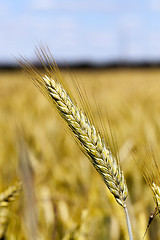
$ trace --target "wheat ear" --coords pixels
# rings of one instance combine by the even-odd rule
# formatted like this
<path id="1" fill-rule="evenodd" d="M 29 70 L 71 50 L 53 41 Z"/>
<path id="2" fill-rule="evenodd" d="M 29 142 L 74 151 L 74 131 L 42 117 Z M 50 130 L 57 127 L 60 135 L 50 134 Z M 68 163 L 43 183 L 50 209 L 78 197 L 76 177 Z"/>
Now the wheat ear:
<path id="1" fill-rule="evenodd" d="M 88 157 L 93 165 L 102 177 L 105 183 L 111 192 L 114 196 L 117 202 L 124 208 L 125 212 L 128 230 L 130 240 L 133 240 L 131 225 L 127 208 L 125 203 L 128 193 L 127 186 L 125 181 L 124 176 L 117 161 L 113 156 L 109 147 L 106 147 L 105 141 L 101 137 L 99 132 L 97 132 L 93 124 L 91 124 L 89 120 L 86 116 L 71 99 L 64 89 L 61 84 L 57 83 L 51 78 L 46 75 L 46 76 L 42 78 L 43 82 L 48 94 L 51 96 L 54 102 L 57 109 L 61 115 L 66 121 L 68 125 L 72 131 L 78 139 L 82 147 Z"/>
<path id="2" fill-rule="evenodd" d="M 11 186 L 3 192 L 0 195 L 0 239 L 4 239 L 5 234 L 7 229 L 8 224 L 9 212 L 9 206 L 12 201 L 14 201 L 19 194 L 21 189 L 21 183 L 18 183 L 12 186 Z"/>
<path id="3" fill-rule="evenodd" d="M 158 160 L 157 162 L 158 157 L 157 156 L 157 152 L 155 146 L 153 147 L 152 143 L 150 142 L 144 146 L 143 155 L 140 160 L 141 161 L 137 161 L 138 166 L 139 166 L 146 181 L 148 185 L 152 191 L 154 200 L 156 205 L 154 212 L 150 215 L 148 224 L 145 232 L 143 238 L 144 239 L 151 223 L 156 215 L 160 213 L 160 164 Z"/>
<path id="4" fill-rule="evenodd" d="M 102 177 L 105 183 L 111 192 L 114 196 L 116 200 L 121 206 L 125 207 L 125 199 L 127 198 L 128 192 L 126 183 L 124 179 L 124 176 L 120 168 L 120 166 L 116 158 L 112 154 L 110 148 L 106 145 L 104 140 L 94 126 L 87 117 L 67 93 L 63 87 L 59 82 L 62 82 L 63 78 L 53 58 L 49 56 L 42 48 L 41 50 L 41 54 L 37 48 L 37 54 L 44 67 L 46 71 L 45 75 L 40 74 L 37 69 L 31 66 L 28 60 L 24 59 L 25 62 L 21 61 L 20 62 L 24 69 L 28 72 L 34 83 L 56 108 L 62 117 L 67 123 L 69 127 L 79 141 L 82 150 L 87 156 L 96 169 Z M 45 61 L 47 61 L 49 68 L 46 66 Z M 54 73 L 54 79 L 50 76 Z"/>
<path id="5" fill-rule="evenodd" d="M 10 202 L 14 201 L 17 196 L 17 194 L 18 196 L 21 189 L 21 183 L 19 182 L 14 185 L 9 187 L 5 190 L 5 191 L 0 194 L 0 207 L 7 206 L 8 206 Z"/>
<path id="6" fill-rule="evenodd" d="M 45 96 L 50 102 L 58 111 L 62 117 L 67 123 L 81 147 L 81 149 L 86 155 L 90 160 L 93 165 L 102 177 L 105 183 L 115 198 L 118 203 L 124 208 L 125 212 L 129 236 L 130 240 L 133 240 L 133 236 L 131 226 L 127 209 L 125 201 L 127 197 L 128 193 L 126 182 L 125 182 L 123 173 L 120 168 L 118 160 L 113 156 L 109 146 L 106 145 L 104 140 L 91 122 L 88 118 L 78 106 L 71 98 L 60 83 L 63 82 L 63 78 L 48 48 L 49 55 L 42 47 L 40 52 L 36 47 L 36 52 L 38 57 L 46 70 L 46 74 L 42 75 L 35 67 L 31 66 L 29 61 L 22 57 L 22 61 L 19 61 L 22 66 L 29 75 L 33 82 Z M 50 76 L 54 74 L 54 79 Z"/>
<path id="7" fill-rule="evenodd" d="M 61 115 L 66 121 L 71 129 L 78 139 L 89 158 L 96 169 L 99 172 L 110 191 L 114 196 L 117 201 L 120 205 L 124 206 L 124 202 L 127 196 L 127 188 L 122 171 L 121 172 L 120 167 L 116 160 L 113 156 L 110 149 L 106 146 L 104 141 L 96 130 L 93 124 L 91 124 L 89 120 L 83 112 L 74 103 L 66 92 L 60 84 L 55 82 L 52 78 L 45 76 L 43 79 L 46 89 L 48 93 L 52 98 L 57 108 Z"/>
<path id="8" fill-rule="evenodd" d="M 156 208 L 160 213 L 160 164 L 158 160 L 156 148 L 154 146 L 154 149 L 151 143 L 148 144 L 148 142 L 144 148 L 146 157 L 142 157 L 140 161 L 137 161 L 138 164 L 146 181 L 148 185 L 152 191 L 153 192 L 154 200 L 156 204 Z"/>
<path id="9" fill-rule="evenodd" d="M 154 195 L 154 199 L 157 206 L 157 213 L 160 213 L 160 186 L 157 185 L 153 182 L 151 186 L 150 186 L 152 190 Z"/>

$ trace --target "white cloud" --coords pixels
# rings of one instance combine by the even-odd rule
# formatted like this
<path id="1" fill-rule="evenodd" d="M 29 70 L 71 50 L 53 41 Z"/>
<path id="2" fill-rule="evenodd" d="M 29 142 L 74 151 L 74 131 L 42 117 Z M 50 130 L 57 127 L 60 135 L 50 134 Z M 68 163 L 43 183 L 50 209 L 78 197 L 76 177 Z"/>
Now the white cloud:
<path id="1" fill-rule="evenodd" d="M 10 9 L 8 4 L 4 2 L 0 2 L 0 17 L 2 17 L 6 16 Z"/>
<path id="2" fill-rule="evenodd" d="M 160 11 L 160 1 L 158 0 L 150 0 L 150 6 L 151 10 L 156 11 Z"/>
<path id="3" fill-rule="evenodd" d="M 122 18 L 122 25 L 121 25 L 124 30 L 129 30 L 133 31 L 131 30 L 136 30 L 140 28 L 142 24 L 141 22 L 142 20 L 138 14 L 125 14 Z"/>
<path id="4" fill-rule="evenodd" d="M 12 54 L 16 56 L 20 53 L 29 57 L 33 59 L 33 56 L 31 56 L 31 52 L 33 52 L 34 46 L 39 41 L 49 46 L 53 47 L 53 53 L 56 50 L 57 55 L 65 55 L 65 53 L 59 51 L 65 51 L 78 46 L 76 44 L 77 40 L 77 36 L 75 30 L 76 28 L 75 23 L 71 16 L 55 16 L 54 21 L 49 17 L 44 19 L 44 18 L 33 15 L 33 14 L 29 15 L 25 15 L 21 16 L 18 15 L 10 21 L 4 23 L 0 23 L 0 27 L 3 37 L 0 38 L 1 53 L 0 60 L 6 61 L 7 57 L 9 61 L 14 61 Z"/>
<path id="5" fill-rule="evenodd" d="M 148 49 L 148 53 L 155 57 L 159 57 L 160 59 L 160 33 L 158 33 L 152 32 L 154 33 L 150 33 L 148 37 L 149 48 Z"/>
<path id="6" fill-rule="evenodd" d="M 55 1 L 49 0 L 32 0 L 30 4 L 32 9 L 37 10 L 49 10 L 55 8 L 56 4 Z"/>
<path id="7" fill-rule="evenodd" d="M 95 47 L 102 48 L 115 47 L 113 46 L 117 45 L 117 35 L 111 32 L 104 33 L 102 32 L 97 33 L 99 32 L 91 34 L 89 35 L 91 36 L 87 36 L 90 41 L 92 46 Z"/>
<path id="8" fill-rule="evenodd" d="M 79 1 L 71 0 L 66 1 L 64 0 L 59 1 L 57 0 L 35 0 L 31 2 L 31 5 L 32 9 L 37 10 L 56 10 L 75 11 L 96 11 L 108 12 L 117 11 L 119 7 L 119 5 L 114 2 L 110 0 L 83 0 Z"/>

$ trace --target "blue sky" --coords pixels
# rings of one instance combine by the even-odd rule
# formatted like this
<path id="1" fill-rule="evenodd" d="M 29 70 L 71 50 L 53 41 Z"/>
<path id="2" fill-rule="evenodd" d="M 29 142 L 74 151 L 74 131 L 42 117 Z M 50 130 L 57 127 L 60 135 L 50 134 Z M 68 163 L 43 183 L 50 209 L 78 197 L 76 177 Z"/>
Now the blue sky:
<path id="1" fill-rule="evenodd" d="M 153 60 L 160 59 L 160 0 L 67 0 L 0 0 L 0 62 L 15 62 L 14 56 L 18 57 L 18 54 L 25 55 L 31 60 L 35 59 L 34 49 L 38 42 L 48 45 L 55 59 L 59 61 L 74 61 L 87 60 L 95 62 L 101 62 L 121 59 L 136 60 Z"/>

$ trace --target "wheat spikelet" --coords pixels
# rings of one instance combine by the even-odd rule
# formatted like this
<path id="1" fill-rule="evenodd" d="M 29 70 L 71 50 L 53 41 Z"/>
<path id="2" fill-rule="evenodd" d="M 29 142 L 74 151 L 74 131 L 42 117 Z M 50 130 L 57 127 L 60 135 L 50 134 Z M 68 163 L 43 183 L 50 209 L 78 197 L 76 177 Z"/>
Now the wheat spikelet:
<path id="1" fill-rule="evenodd" d="M 49 57 L 45 51 L 41 49 L 41 53 L 37 50 L 39 58 L 43 64 L 46 70 L 46 75 L 41 75 L 35 68 L 31 67 L 29 62 L 25 58 L 25 69 L 30 75 L 34 83 L 56 108 L 60 114 L 67 123 L 69 127 L 79 141 L 82 149 L 89 158 L 91 162 L 102 177 L 105 183 L 111 192 L 114 196 L 117 202 L 124 207 L 128 192 L 124 176 L 121 170 L 118 162 L 116 158 L 114 158 L 109 147 L 105 143 L 99 132 L 95 128 L 95 126 L 91 123 L 87 117 L 77 105 L 78 104 L 74 103 L 63 87 L 60 83 L 62 81 L 60 73 L 54 61 Z M 50 69 L 46 67 L 44 60 L 49 64 Z M 54 79 L 50 77 L 53 72 L 54 76 Z"/>
<path id="2" fill-rule="evenodd" d="M 157 185 L 153 182 L 151 186 L 152 192 L 153 190 L 154 198 L 155 202 L 157 206 L 157 213 L 159 213 L 160 211 L 160 186 Z"/>
<path id="3" fill-rule="evenodd" d="M 14 184 L 16 185 L 11 186 L 3 192 L 0 195 L 0 239 L 3 239 L 4 236 L 7 228 L 9 215 L 9 206 L 11 202 L 15 200 L 17 196 L 18 196 L 21 189 L 21 183 Z"/>

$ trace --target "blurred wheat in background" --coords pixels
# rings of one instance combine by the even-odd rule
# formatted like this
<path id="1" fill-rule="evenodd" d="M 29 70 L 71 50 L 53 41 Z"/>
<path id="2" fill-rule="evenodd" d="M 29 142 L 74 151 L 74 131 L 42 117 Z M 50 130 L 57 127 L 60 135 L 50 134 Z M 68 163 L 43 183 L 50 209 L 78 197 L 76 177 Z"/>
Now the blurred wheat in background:
<path id="1" fill-rule="evenodd" d="M 70 239 L 128 239 L 128 235 L 123 210 L 115 201 L 113 197 L 107 189 L 90 163 L 85 158 L 71 137 L 66 133 L 65 128 L 48 103 L 26 78 L 21 70 L 13 72 L 0 72 L 1 89 L 0 100 L 1 104 L 0 129 L 1 140 L 0 147 L 1 182 L 0 189 L 4 197 L 8 191 L 6 188 L 13 189 L 13 196 L 9 197 L 10 200 L 15 199 L 6 210 L 5 220 L 7 224 L 0 220 L 1 230 L 4 225 L 4 229 L 1 239 Z M 127 182 L 129 194 L 128 205 L 135 239 L 142 239 L 145 232 L 150 214 L 154 211 L 155 206 L 152 197 L 152 193 L 145 182 L 134 158 L 146 166 L 144 174 L 149 181 L 157 204 L 156 191 L 153 184 L 159 187 L 158 173 L 154 175 L 154 179 L 152 183 L 152 169 L 158 171 L 156 165 L 151 168 L 147 168 L 153 156 L 144 153 L 144 144 L 149 139 L 154 139 L 153 146 L 159 152 L 160 129 L 159 120 L 159 90 L 160 86 L 159 71 L 155 69 L 137 70 L 114 70 L 73 70 L 74 75 L 85 83 L 85 87 L 94 119 L 98 126 L 102 126 L 92 94 L 92 89 L 99 105 L 104 124 L 108 127 L 108 119 L 105 106 L 107 105 L 111 128 L 116 134 L 116 141 L 118 145 L 118 153 L 123 171 Z M 160 239 L 159 218 L 155 217 L 144 239 Z M 15 188 L 11 186 L 17 181 L 22 181 L 23 190 L 19 193 L 19 197 L 15 198 Z M 24 139 L 20 139 L 19 147 L 17 149 L 17 127 L 20 123 L 23 127 Z M 68 71 L 63 70 L 62 74 L 68 83 L 71 77 Z M 159 167 L 158 153 L 155 157 Z M 111 149 L 114 154 L 116 150 L 111 145 Z M 40 75 L 44 76 L 43 70 Z"/>

